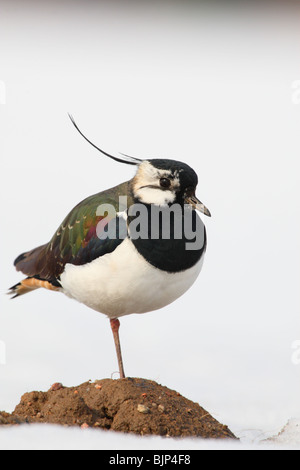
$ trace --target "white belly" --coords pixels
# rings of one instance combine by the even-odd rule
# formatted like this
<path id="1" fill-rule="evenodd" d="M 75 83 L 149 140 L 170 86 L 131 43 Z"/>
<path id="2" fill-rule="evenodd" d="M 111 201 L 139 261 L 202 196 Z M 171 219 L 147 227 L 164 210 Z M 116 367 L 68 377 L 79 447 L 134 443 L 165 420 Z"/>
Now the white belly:
<path id="1" fill-rule="evenodd" d="M 61 276 L 61 282 L 64 293 L 95 310 L 105 314 L 110 318 L 114 318 L 134 313 L 143 313 L 159 309 L 171 303 L 182 295 L 190 288 L 197 278 L 201 270 L 204 256 L 200 260 L 195 266 L 185 271 L 173 274 L 161 271 L 146 262 L 136 249 L 130 240 L 126 239 L 115 251 L 99 258 L 84 266 L 78 266 L 67 264 L 64 272 Z"/>

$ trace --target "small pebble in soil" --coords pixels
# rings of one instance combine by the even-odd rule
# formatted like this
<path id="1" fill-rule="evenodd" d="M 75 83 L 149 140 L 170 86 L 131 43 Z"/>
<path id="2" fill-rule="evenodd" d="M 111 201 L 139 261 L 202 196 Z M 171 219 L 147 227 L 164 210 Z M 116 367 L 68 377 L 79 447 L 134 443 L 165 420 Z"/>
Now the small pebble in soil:
<path id="1" fill-rule="evenodd" d="M 54 383 L 50 388 L 50 391 L 57 391 L 62 389 L 65 387 L 62 384 L 57 382 L 58 383 Z"/>
<path id="2" fill-rule="evenodd" d="M 142 404 L 139 404 L 137 408 L 138 412 L 145 414 L 148 414 L 150 411 L 150 409 L 146 406 Z"/>

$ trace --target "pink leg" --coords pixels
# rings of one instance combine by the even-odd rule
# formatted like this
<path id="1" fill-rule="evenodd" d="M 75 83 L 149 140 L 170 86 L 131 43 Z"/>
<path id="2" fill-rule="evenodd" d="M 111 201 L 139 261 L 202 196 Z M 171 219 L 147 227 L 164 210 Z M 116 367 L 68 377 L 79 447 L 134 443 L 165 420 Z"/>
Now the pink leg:
<path id="1" fill-rule="evenodd" d="M 117 355 L 119 368 L 120 376 L 121 379 L 125 378 L 125 375 L 124 370 L 122 357 L 120 344 L 119 333 L 120 323 L 118 319 L 111 319 L 110 322 L 115 344 Z"/>

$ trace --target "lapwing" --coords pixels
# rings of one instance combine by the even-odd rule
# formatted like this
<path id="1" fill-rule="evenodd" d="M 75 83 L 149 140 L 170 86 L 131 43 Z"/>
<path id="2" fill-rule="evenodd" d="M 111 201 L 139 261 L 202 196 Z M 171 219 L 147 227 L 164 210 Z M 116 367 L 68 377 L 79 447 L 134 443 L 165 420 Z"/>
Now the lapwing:
<path id="1" fill-rule="evenodd" d="M 86 198 L 69 213 L 52 238 L 50 242 L 22 254 L 14 262 L 15 268 L 27 277 L 11 288 L 9 292 L 14 298 L 41 288 L 60 292 L 109 317 L 117 354 L 120 378 L 125 378 L 119 337 L 120 317 L 130 314 L 139 314 L 161 309 L 180 297 L 194 284 L 201 270 L 207 245 L 206 229 L 197 211 L 210 217 L 210 212 L 196 197 L 197 173 L 185 163 L 168 159 L 141 159 L 122 154 L 115 156 L 100 149 L 85 136 L 70 115 L 71 121 L 83 138 L 104 155 L 116 161 L 138 167 L 132 179 L 112 188 Z"/>

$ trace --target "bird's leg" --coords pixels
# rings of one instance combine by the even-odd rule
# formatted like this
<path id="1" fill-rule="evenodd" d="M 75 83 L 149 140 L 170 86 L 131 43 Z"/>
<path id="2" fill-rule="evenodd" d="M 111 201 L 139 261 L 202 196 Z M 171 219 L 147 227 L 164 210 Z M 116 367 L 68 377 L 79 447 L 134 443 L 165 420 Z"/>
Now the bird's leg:
<path id="1" fill-rule="evenodd" d="M 110 322 L 115 344 L 117 355 L 119 367 L 120 377 L 121 379 L 125 378 L 123 363 L 120 344 L 119 333 L 120 323 L 118 319 L 111 319 Z"/>

